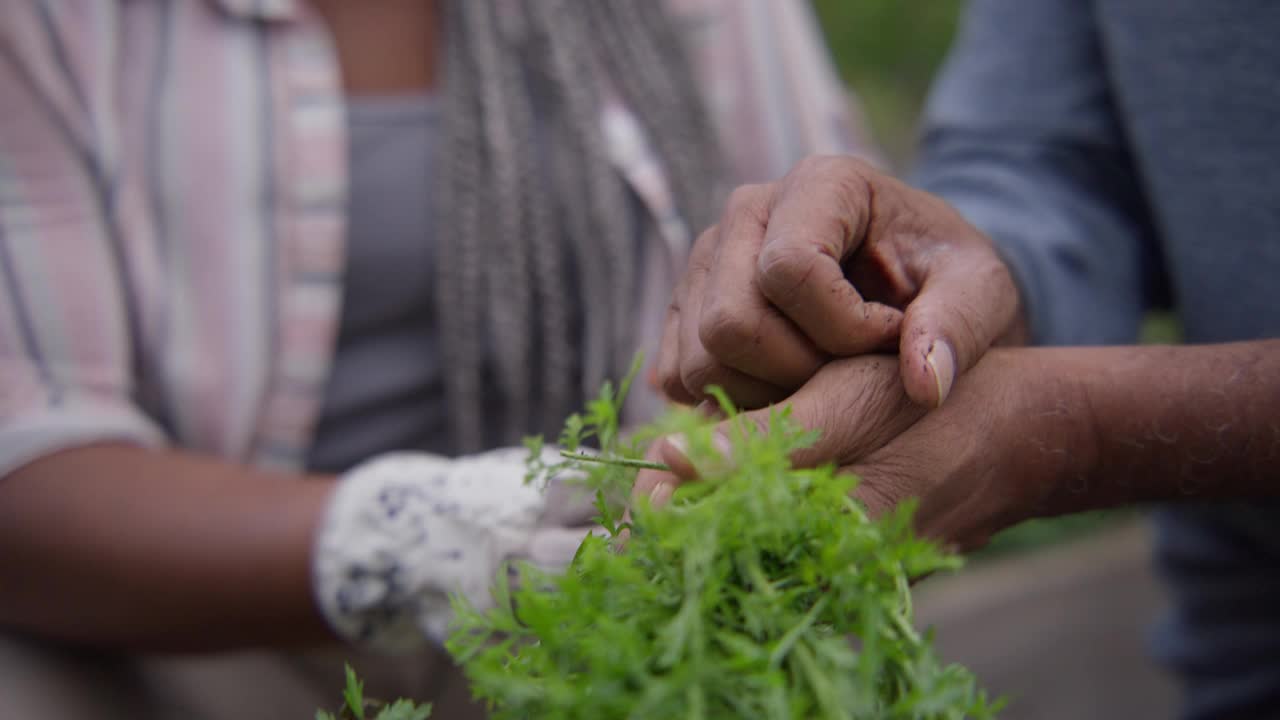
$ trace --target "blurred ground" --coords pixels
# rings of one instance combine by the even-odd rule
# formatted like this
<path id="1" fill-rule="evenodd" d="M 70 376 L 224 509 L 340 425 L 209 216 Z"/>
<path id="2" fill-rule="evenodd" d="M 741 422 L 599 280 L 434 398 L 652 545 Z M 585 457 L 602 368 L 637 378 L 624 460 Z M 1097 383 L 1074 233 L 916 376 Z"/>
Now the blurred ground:
<path id="1" fill-rule="evenodd" d="M 1145 648 L 1151 624 L 1161 611 L 1164 596 L 1149 562 L 1150 537 L 1146 524 L 1138 518 L 1129 518 L 1083 537 L 1028 552 L 1005 554 L 975 565 L 955 575 L 932 578 L 918 586 L 915 603 L 919 625 L 936 627 L 939 651 L 945 660 L 968 666 L 992 694 L 1009 696 L 1010 703 L 1001 720 L 1136 720 L 1176 717 L 1178 695 L 1172 680 L 1146 658 Z"/>

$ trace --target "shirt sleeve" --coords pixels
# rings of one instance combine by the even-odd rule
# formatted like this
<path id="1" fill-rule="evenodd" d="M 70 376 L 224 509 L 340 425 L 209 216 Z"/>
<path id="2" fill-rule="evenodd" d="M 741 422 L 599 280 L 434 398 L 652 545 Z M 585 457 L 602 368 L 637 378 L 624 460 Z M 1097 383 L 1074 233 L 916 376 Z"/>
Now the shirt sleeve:
<path id="1" fill-rule="evenodd" d="M 93 108 L 109 94 L 75 73 L 78 62 L 97 63 L 92 43 L 68 52 L 65 31 L 80 19 L 54 16 L 38 3 L 15 3 L 0 13 L 0 156 L 0 478 L 41 455 L 79 445 L 109 440 L 149 444 L 163 443 L 162 430 L 134 403 L 136 309 L 127 295 L 124 249 L 112 232 L 114 203 L 100 139 L 105 131 Z"/>
<path id="2" fill-rule="evenodd" d="M 1035 342 L 1051 344 L 1132 343 L 1149 301 L 1163 294 L 1163 273 L 1139 181 L 1117 114 L 1090 5 L 1073 0 L 973 0 L 927 107 L 917 185 L 945 198 L 996 242 L 1020 287 Z"/>

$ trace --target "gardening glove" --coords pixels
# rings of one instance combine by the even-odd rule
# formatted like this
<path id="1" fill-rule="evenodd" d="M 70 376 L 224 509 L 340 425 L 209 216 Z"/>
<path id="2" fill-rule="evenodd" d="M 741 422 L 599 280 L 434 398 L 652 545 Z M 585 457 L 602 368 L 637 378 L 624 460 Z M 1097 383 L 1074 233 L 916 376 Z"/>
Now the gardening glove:
<path id="1" fill-rule="evenodd" d="M 527 449 L 507 448 L 455 459 L 420 452 L 401 452 L 379 456 L 345 472 L 328 504 L 313 552 L 313 584 L 319 608 L 332 628 L 343 638 L 377 650 L 399 652 L 415 650 L 430 640 L 443 643 L 453 614 L 449 594 L 458 593 L 480 610 L 493 605 L 490 589 L 498 573 L 511 569 L 510 562 L 523 560 L 550 572 L 566 568 L 591 527 L 595 511 L 587 491 L 567 483 L 566 471 L 542 487 L 525 483 Z M 543 459 L 549 466 L 559 460 L 554 450 L 545 449 Z"/>

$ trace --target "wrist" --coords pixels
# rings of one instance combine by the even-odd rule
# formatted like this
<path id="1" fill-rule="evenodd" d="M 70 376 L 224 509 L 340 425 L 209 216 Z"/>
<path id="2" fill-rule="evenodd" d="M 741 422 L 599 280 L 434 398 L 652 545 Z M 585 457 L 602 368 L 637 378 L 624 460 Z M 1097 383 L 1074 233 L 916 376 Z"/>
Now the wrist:
<path id="1" fill-rule="evenodd" d="M 1275 496 L 1275 450 L 1280 444 L 1274 423 L 1280 408 L 1280 352 L 1280 340 L 1211 345 L 1106 347 L 1063 350 L 1064 355 L 1079 359 L 1074 372 L 1080 378 L 1093 427 L 1094 449 L 1087 469 L 1095 487 L 1093 507 L 1193 499 L 1209 500 Z"/>
<path id="2" fill-rule="evenodd" d="M 1009 484 L 1008 495 L 1015 503 L 1010 522 L 1093 509 L 1100 504 L 1099 489 L 1092 480 L 1099 451 L 1096 418 L 1091 404 L 1088 383 L 1093 374 L 1070 350 L 1020 348 L 991 352 L 1000 386 L 1006 388 L 1002 398 L 1004 406 L 1002 428 L 994 437 L 1003 439 L 1004 449 L 996 448 L 994 455 L 1008 458 L 999 472 Z"/>
<path id="3" fill-rule="evenodd" d="M 1127 481 L 1109 482 L 1103 477 L 1106 452 L 1106 438 L 1111 431 L 1105 417 L 1110 411 L 1105 403 L 1099 403 L 1099 393 L 1114 381 L 1114 348 L 1046 348 L 1027 351 L 1036 357 L 1034 371 L 1046 378 L 1032 430 L 1045 453 L 1053 455 L 1056 461 L 1046 460 L 1040 467 L 1049 490 L 1034 516 L 1051 516 L 1109 508 L 1134 501 L 1133 486 Z"/>

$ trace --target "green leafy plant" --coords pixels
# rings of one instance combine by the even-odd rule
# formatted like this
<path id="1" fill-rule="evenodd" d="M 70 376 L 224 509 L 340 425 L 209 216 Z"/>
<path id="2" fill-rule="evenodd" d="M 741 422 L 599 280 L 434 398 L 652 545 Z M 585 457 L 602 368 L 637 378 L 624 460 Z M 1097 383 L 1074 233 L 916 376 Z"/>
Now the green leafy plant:
<path id="1" fill-rule="evenodd" d="M 431 716 L 431 704 L 418 705 L 408 700 L 401 699 L 391 703 L 384 703 L 364 697 L 363 683 L 349 665 L 345 666 L 346 686 L 343 694 L 344 704 L 337 715 L 324 711 L 317 711 L 315 720 L 425 720 Z M 374 711 L 377 715 L 369 716 L 368 711 Z"/>
<path id="2" fill-rule="evenodd" d="M 792 452 L 816 439 L 782 412 L 774 413 L 764 431 L 736 416 L 722 397 L 732 421 L 732 458 L 718 455 L 707 420 L 691 412 L 674 412 L 652 426 L 625 437 L 619 431 L 619 413 L 629 380 L 616 390 L 608 384 L 582 415 L 571 417 L 561 438 L 565 462 L 548 465 L 532 452 L 531 478 L 571 468 L 584 474 L 584 492 L 594 493 L 601 523 L 611 537 L 587 537 L 567 572 L 553 575 L 522 567 L 518 589 L 500 581 L 495 608 L 482 613 L 455 597 L 456 621 L 447 647 L 464 668 L 475 694 L 490 705 L 496 719 L 634 720 L 849 719 L 922 720 L 993 717 L 1000 703 L 990 703 L 967 669 L 938 662 L 929 636 L 918 633 L 911 622 L 910 578 L 957 567 L 960 561 L 912 535 L 910 506 L 872 522 L 849 494 L 857 479 L 836 474 L 832 468 L 795 469 L 788 460 Z M 649 442 L 668 433 L 681 433 L 703 481 L 682 486 L 664 509 L 639 502 L 624 522 L 623 505 Z M 589 441 L 600 454 L 580 452 Z"/>

